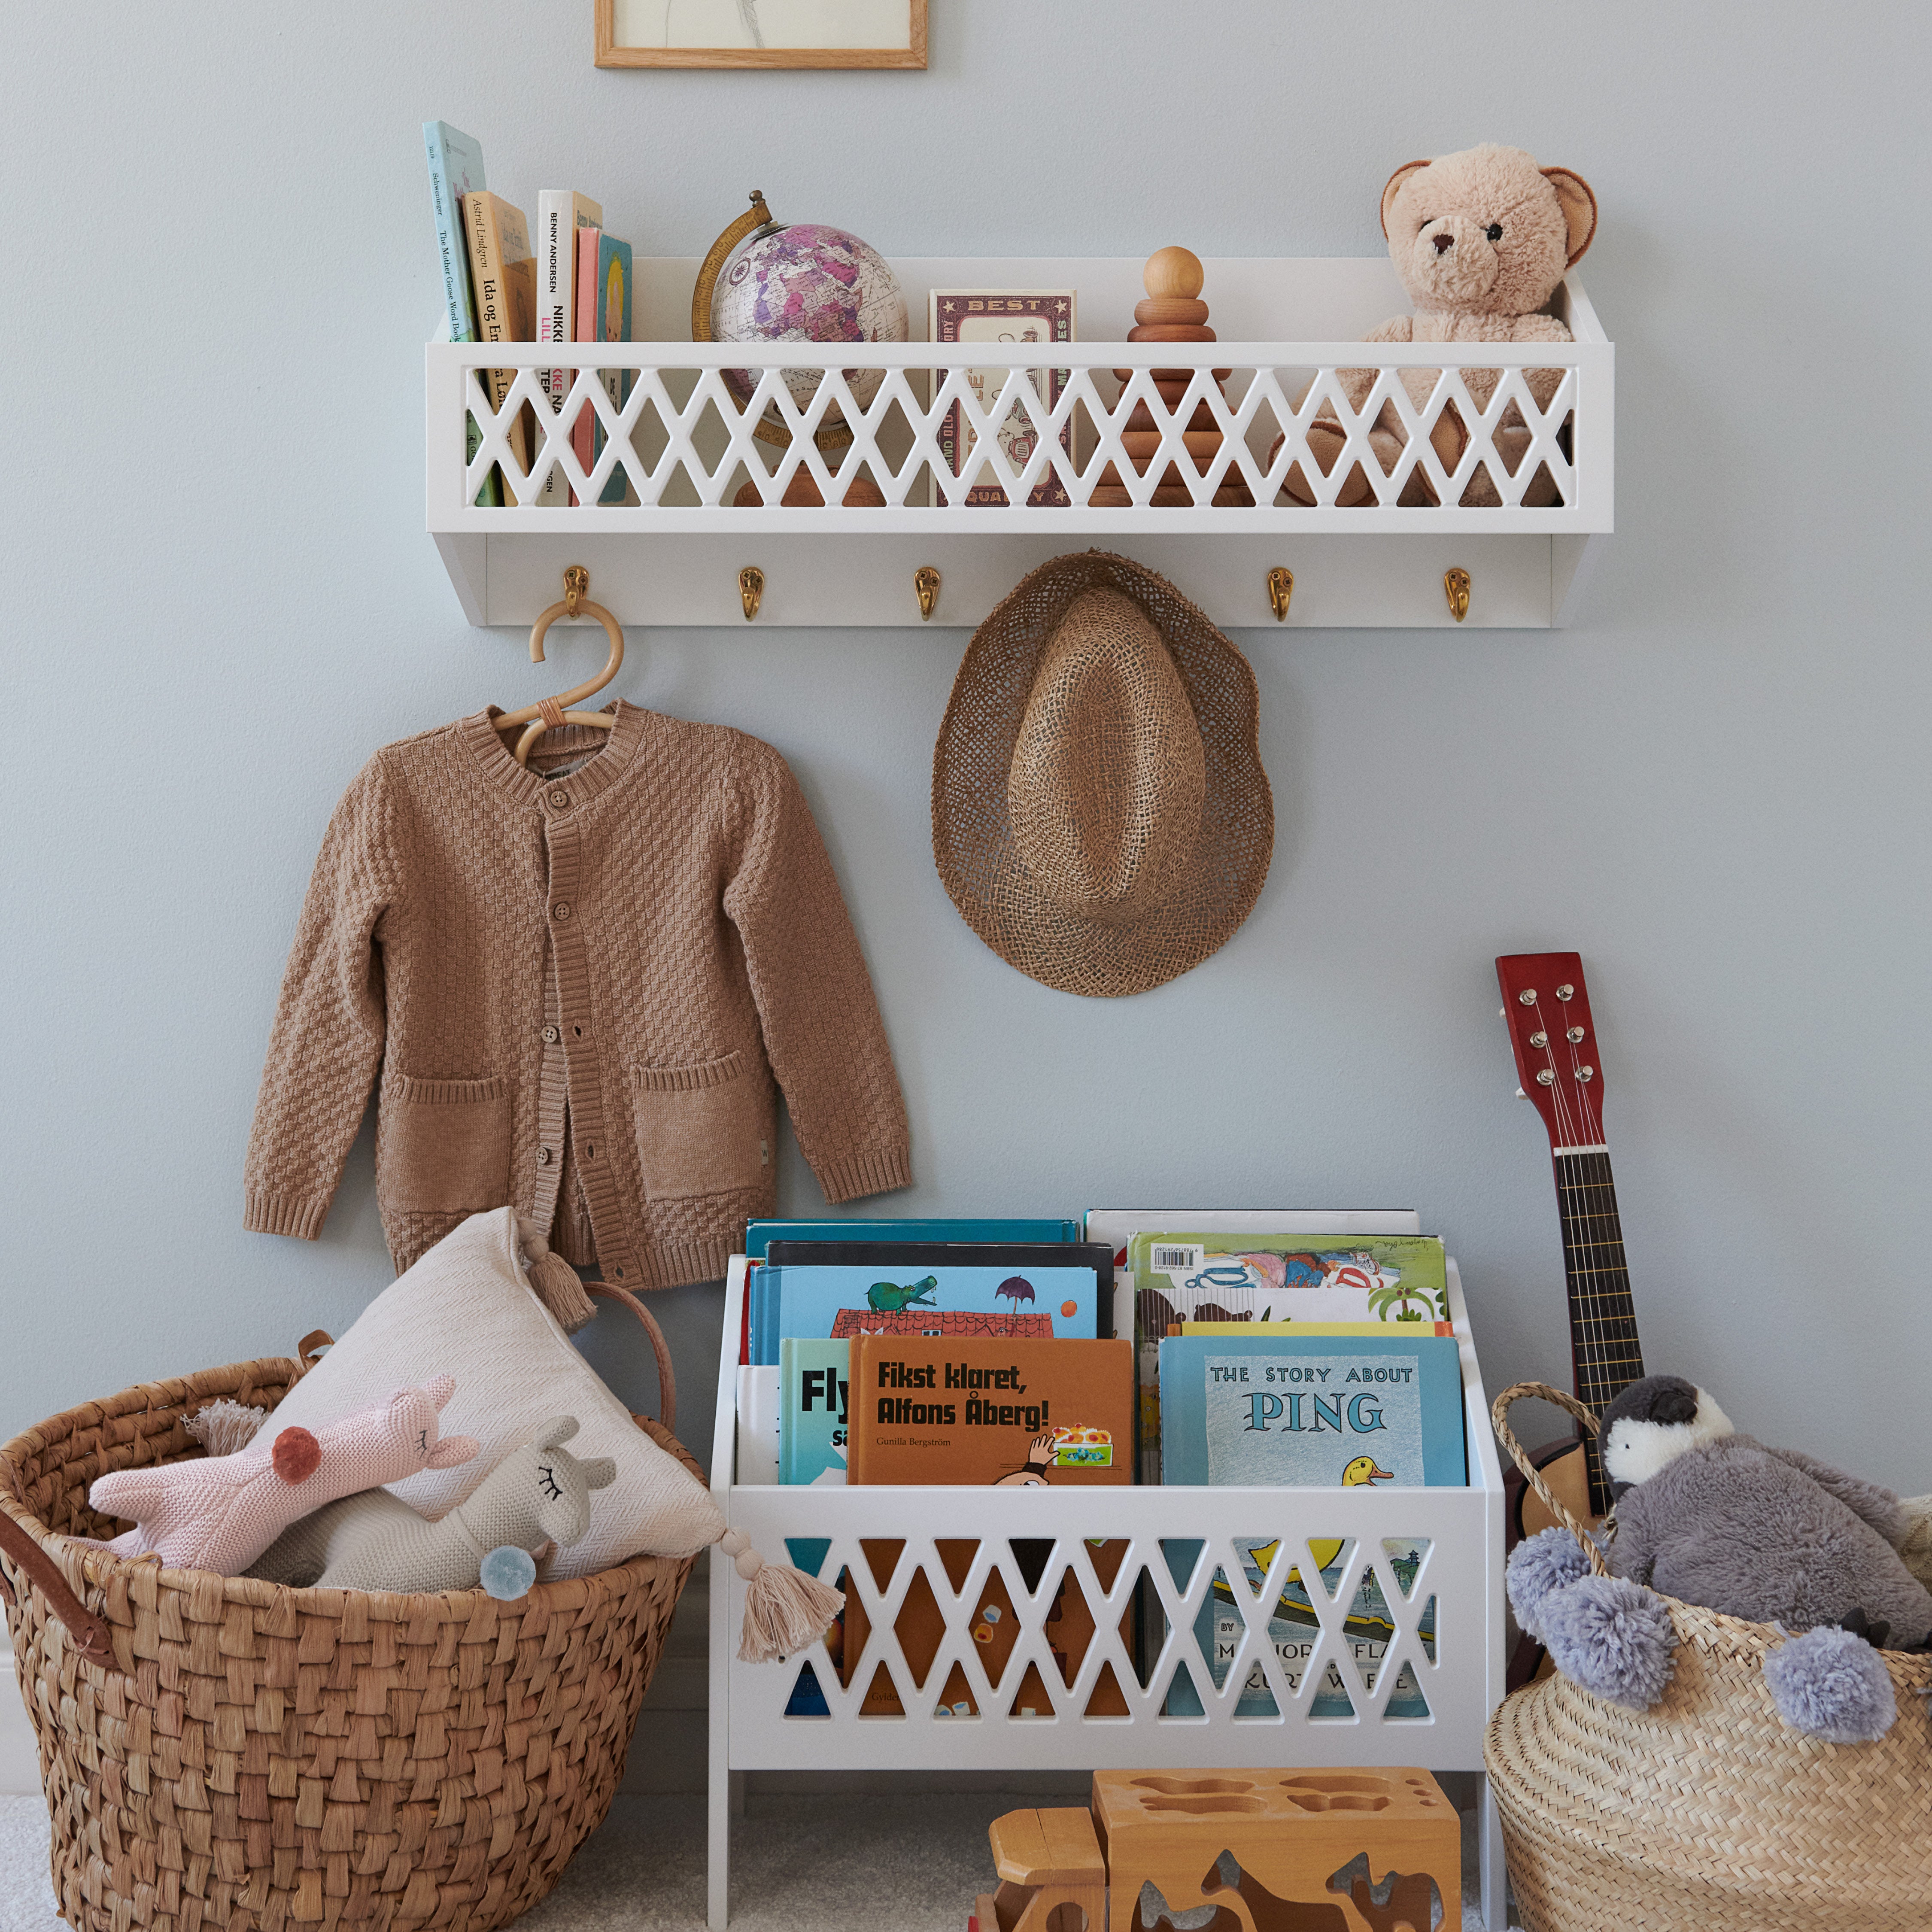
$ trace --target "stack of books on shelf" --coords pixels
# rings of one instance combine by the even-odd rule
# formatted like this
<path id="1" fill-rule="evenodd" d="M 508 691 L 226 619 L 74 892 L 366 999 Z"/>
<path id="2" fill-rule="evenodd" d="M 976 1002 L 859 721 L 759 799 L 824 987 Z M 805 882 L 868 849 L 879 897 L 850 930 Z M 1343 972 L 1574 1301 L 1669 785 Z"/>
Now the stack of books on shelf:
<path id="1" fill-rule="evenodd" d="M 1048 1486 L 1147 1484 L 1340 1488 L 1461 1484 L 1467 1481 L 1459 1345 L 1451 1330 L 1444 1248 L 1412 1212 L 1091 1211 L 1084 1221 L 758 1222 L 752 1225 L 739 1390 L 737 1480 L 749 1484 Z M 1257 1596 L 1275 1574 L 1270 1631 L 1288 1684 L 1296 1687 L 1320 1633 L 1302 1566 L 1279 1561 L 1280 1538 L 1235 1539 L 1241 1577 L 1216 1570 L 1194 1633 L 1218 1690 L 1245 1634 L 1236 1590 Z M 1394 1624 L 1375 1570 L 1364 1564 L 1346 1616 L 1346 1637 L 1370 1691 Z M 1352 1563 L 1354 1540 L 1340 1535 L 1310 1546 L 1323 1588 L 1332 1600 Z M 1427 1552 L 1425 1538 L 1390 1540 L 1382 1554 L 1406 1594 Z M 1314 1691 L 1314 1714 L 1345 1716 L 1354 1707 L 1332 1661 Z M 1427 1716 L 1421 1689 L 1406 1664 L 1387 1707 L 1390 1718 Z M 997 1649 L 1012 1612 L 992 1594 L 976 1613 L 975 1637 Z M 1158 1648 L 1160 1610 L 1144 1589 L 1134 1610 L 1136 1649 Z M 1274 1700 L 1258 1664 L 1239 1692 L 1238 1715 L 1263 1715 Z M 1166 1715 L 1200 1715 L 1200 1692 L 1184 1670 L 1166 1696 Z M 1185 1589 L 1199 1551 L 1169 1538 L 1162 1545 L 1177 1588 Z M 943 1714 L 974 1714 L 964 1684 L 941 1695 Z M 1434 1656 L 1432 1602 L 1420 1618 L 1425 1653 Z M 1096 1562 L 1118 1564 L 1125 1544 L 1096 1549 Z M 856 1656 L 863 1632 L 841 1628 Z"/>
<path id="2" fill-rule="evenodd" d="M 633 259 L 631 245 L 604 233 L 601 205 L 574 190 L 545 190 L 538 194 L 535 248 L 524 212 L 486 188 L 482 148 L 473 138 L 440 121 L 424 127 L 448 338 L 454 342 L 632 340 Z M 592 407 L 584 406 L 569 428 L 571 445 L 579 465 L 587 472 L 602 454 L 608 436 Z M 526 472 L 538 441 L 530 411 L 520 411 L 507 436 L 512 454 Z M 539 388 L 553 415 L 561 415 L 576 372 L 560 368 L 539 370 Z M 522 501 L 499 465 L 494 465 L 475 502 L 494 508 Z M 565 508 L 579 500 L 560 470 L 552 470 L 530 502 Z M 506 368 L 486 370 L 483 382 L 492 411 L 501 411 L 517 372 Z M 632 371 L 597 371 L 613 407 L 621 410 L 631 392 Z M 599 494 L 600 503 L 635 502 L 623 471 L 615 468 Z M 472 416 L 468 427 L 470 458 L 481 448 L 482 431 Z"/>

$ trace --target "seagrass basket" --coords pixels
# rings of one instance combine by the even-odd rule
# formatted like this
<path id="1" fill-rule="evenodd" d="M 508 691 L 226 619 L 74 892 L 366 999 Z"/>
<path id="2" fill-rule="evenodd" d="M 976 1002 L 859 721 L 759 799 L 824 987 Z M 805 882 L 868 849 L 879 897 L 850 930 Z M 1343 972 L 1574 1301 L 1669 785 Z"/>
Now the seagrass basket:
<path id="1" fill-rule="evenodd" d="M 140 1386 L 48 1420 L 0 1449 L 0 1586 L 52 1824 L 52 1876 L 62 1916 L 76 1932 L 255 1932 L 308 1925 L 490 1932 L 542 1898 L 610 1804 L 637 1717 L 692 1560 L 641 1556 L 590 1577 L 540 1585 L 514 1603 L 478 1591 L 418 1595 L 297 1588 L 123 1560 L 62 1538 L 112 1535 L 119 1526 L 88 1508 L 88 1487 L 104 1472 L 202 1454 L 183 1420 L 218 1396 L 272 1408 L 304 1372 L 302 1363 L 269 1358 Z M 638 1425 L 703 1478 L 668 1428 L 639 1416 Z M 668 1376 L 663 1407 L 675 1422 Z"/>
<path id="2" fill-rule="evenodd" d="M 1786 1726 L 1762 1679 L 1762 1661 L 1784 1640 L 1781 1631 L 1664 1597 L 1678 1637 L 1673 1675 L 1662 1700 L 1641 1714 L 1594 1697 L 1558 1673 L 1530 1684 L 1501 1704 L 1486 1732 L 1485 1760 L 1503 1825 L 1510 1882 L 1528 1932 L 1918 1932 L 1932 1922 L 1932 1658 L 1881 1652 L 1898 1697 L 1898 1721 L 1877 1742 L 1834 1745 Z M 1557 1403 L 1594 1432 L 1589 1412 L 1548 1386 L 1522 1383 L 1497 1397 L 1493 1414 L 1498 1437 L 1556 1516 L 1578 1536 L 1599 1574 L 1606 1568 L 1581 1526 L 1551 1492 L 1504 1420 L 1509 1405 L 1526 1395 Z"/>

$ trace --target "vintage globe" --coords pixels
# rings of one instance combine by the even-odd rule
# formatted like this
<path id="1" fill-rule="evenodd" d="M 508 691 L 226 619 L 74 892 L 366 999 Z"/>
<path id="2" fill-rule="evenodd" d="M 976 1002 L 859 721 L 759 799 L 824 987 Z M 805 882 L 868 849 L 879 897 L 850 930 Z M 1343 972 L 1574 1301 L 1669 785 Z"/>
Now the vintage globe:
<path id="1" fill-rule="evenodd" d="M 756 234 L 734 257 L 717 283 L 712 306 L 712 333 L 718 341 L 901 342 L 908 339 L 908 308 L 900 284 L 884 260 L 867 244 L 848 232 L 824 224 L 798 224 Z M 857 405 L 863 409 L 878 391 L 883 371 L 848 369 L 844 376 Z M 809 402 L 821 378 L 820 370 L 793 370 L 784 373 L 790 396 L 801 408 Z M 741 402 L 749 402 L 760 371 L 734 368 L 723 372 L 727 385 Z M 826 419 L 842 419 L 836 407 Z"/>

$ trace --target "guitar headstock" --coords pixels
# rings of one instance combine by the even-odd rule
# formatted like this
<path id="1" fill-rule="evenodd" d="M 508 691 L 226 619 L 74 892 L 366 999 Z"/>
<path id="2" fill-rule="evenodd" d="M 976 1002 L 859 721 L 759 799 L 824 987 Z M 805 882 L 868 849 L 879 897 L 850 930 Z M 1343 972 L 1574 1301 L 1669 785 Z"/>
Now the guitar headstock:
<path id="1" fill-rule="evenodd" d="M 1523 1093 L 1536 1104 L 1555 1150 L 1603 1147 L 1602 1112 L 1604 1084 L 1594 1024 L 1579 956 L 1570 952 L 1501 956 L 1496 962 L 1507 1023 Z"/>

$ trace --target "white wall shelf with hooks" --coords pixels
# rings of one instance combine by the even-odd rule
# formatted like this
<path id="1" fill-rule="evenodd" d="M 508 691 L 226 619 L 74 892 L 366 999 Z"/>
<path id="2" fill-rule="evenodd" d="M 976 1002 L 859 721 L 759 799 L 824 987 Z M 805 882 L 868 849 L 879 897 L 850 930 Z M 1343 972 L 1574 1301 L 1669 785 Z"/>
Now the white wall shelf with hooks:
<path id="1" fill-rule="evenodd" d="M 938 570 L 934 624 L 976 626 L 1029 568 L 1064 550 L 1095 546 L 1124 551 L 1164 574 L 1223 626 L 1275 626 L 1268 573 L 1293 573 L 1284 627 L 1549 628 L 1571 621 L 1595 556 L 1613 526 L 1614 350 L 1574 278 L 1552 304 L 1575 334 L 1570 344 L 1466 346 L 1467 367 L 1502 372 L 1486 407 L 1478 408 L 1440 345 L 1367 345 L 1360 335 L 1409 305 L 1385 258 L 1209 259 L 1204 290 L 1218 342 L 1126 344 L 1143 265 L 1139 260 L 898 259 L 916 340 L 904 344 L 753 346 L 686 341 L 695 260 L 658 257 L 638 262 L 635 341 L 625 345 L 430 344 L 426 366 L 427 521 L 472 624 L 528 626 L 552 600 L 566 565 L 587 565 L 600 598 L 627 625 L 745 625 L 740 572 L 755 565 L 766 582 L 754 620 L 768 626 L 912 626 L 921 620 L 915 572 Z M 1020 369 L 981 413 L 965 374 L 998 359 L 988 345 L 935 347 L 922 340 L 928 288 L 1076 288 L 1081 340 L 1051 350 L 1066 381 L 1050 416 Z M 596 410 L 607 439 L 587 476 L 562 433 L 531 437 L 530 467 L 539 478 L 554 465 L 585 500 L 576 507 L 474 504 L 492 460 L 518 481 L 508 425 L 526 401 L 541 431 Z M 992 508 L 962 501 L 966 480 L 942 476 L 940 500 L 929 500 L 940 418 L 959 398 L 1009 500 Z M 799 433 L 784 449 L 761 440 L 725 382 L 724 371 L 750 371 L 756 404 L 796 431 L 818 429 L 838 406 L 854 440 L 827 453 Z M 1025 469 L 1008 469 L 988 431 L 1018 400 L 1040 418 Z M 1386 476 L 1367 448 L 1366 428 L 1386 398 L 1407 432 L 1398 466 Z M 1349 440 L 1328 474 L 1311 457 L 1306 434 L 1324 404 L 1337 408 Z M 1134 404 L 1145 403 L 1164 441 L 1141 474 L 1119 440 Z M 578 371 L 562 418 L 548 414 L 536 372 L 549 365 Z M 1222 440 L 1201 474 L 1180 440 L 1204 408 Z M 1466 447 L 1446 466 L 1428 434 L 1452 406 L 1468 430 Z M 1358 424 L 1338 392 L 1337 370 L 1378 372 Z M 1148 500 L 1174 463 L 1197 500 L 1178 507 Z M 801 469 L 831 507 L 781 506 L 776 500 Z M 1538 410 L 1525 382 L 1531 368 L 1562 372 L 1548 411 Z M 1171 408 L 1150 380 L 1155 368 L 1196 372 Z M 1110 464 L 1133 500 L 1106 507 L 1088 500 Z M 1359 459 L 1374 496 L 1352 508 L 1334 500 Z M 491 412 L 483 370 L 519 372 L 501 412 Z M 802 407 L 785 386 L 784 369 L 826 372 Z M 1401 371 L 1440 371 L 1420 411 L 1408 401 Z M 1502 500 L 1486 507 L 1461 501 L 1480 464 Z M 1508 411 L 1528 430 L 1527 454 L 1492 442 Z M 634 372 L 621 414 L 594 371 Z M 848 508 L 842 500 L 862 469 L 884 501 Z M 1070 501 L 1057 507 L 1028 502 L 1029 491 L 1057 476 Z M 1469 573 L 1466 618 L 1453 615 L 1445 574 Z M 1292 467 L 1312 481 L 1315 503 L 1294 502 L 1282 489 Z M 632 502 L 595 502 L 621 463 Z M 755 476 L 767 501 L 746 508 L 733 500 Z M 466 416 L 482 427 L 482 448 L 466 458 Z M 1216 487 L 1232 484 L 1249 502 L 1214 504 Z M 1415 502 L 1412 476 L 1424 478 L 1434 502 Z"/>

